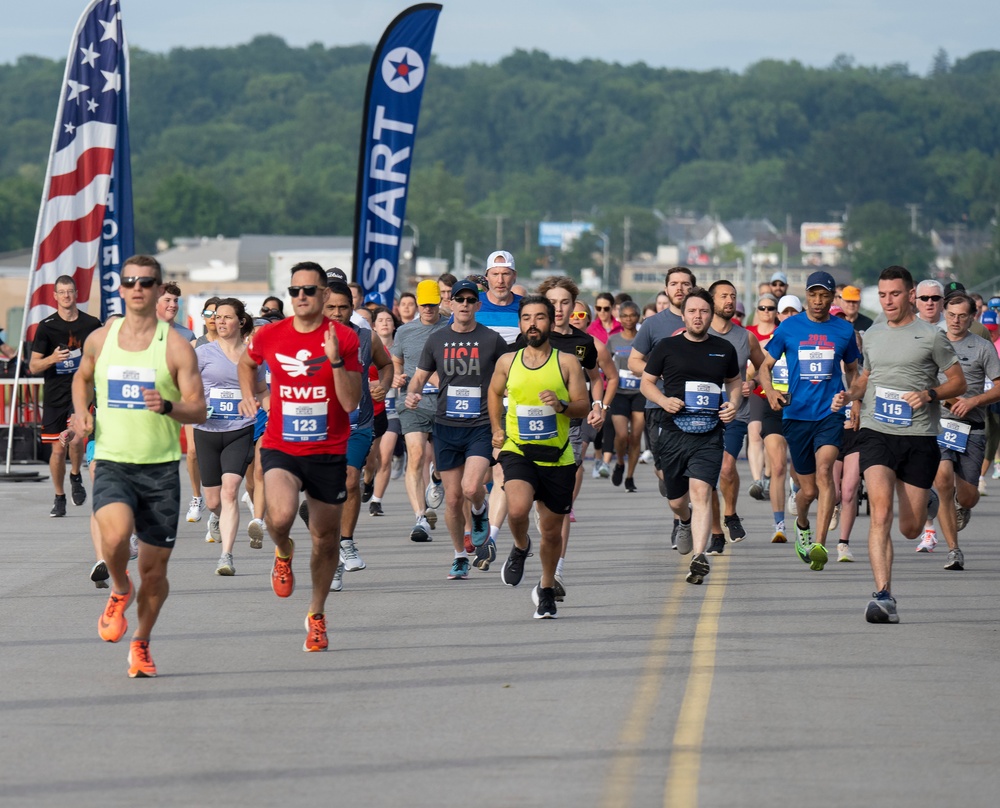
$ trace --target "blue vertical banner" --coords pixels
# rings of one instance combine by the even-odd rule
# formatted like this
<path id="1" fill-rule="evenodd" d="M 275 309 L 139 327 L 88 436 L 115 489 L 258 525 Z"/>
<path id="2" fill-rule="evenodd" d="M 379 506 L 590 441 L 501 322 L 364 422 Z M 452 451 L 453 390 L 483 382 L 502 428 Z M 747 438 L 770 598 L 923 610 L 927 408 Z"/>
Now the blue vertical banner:
<path id="1" fill-rule="evenodd" d="M 365 300 L 375 300 L 391 308 L 393 304 L 408 188 L 419 113 L 438 18 L 442 5 L 425 3 L 411 7 L 397 16 L 386 30 L 373 55 L 366 92 L 360 150 L 354 237 L 354 279 L 361 285 Z"/>
<path id="2" fill-rule="evenodd" d="M 123 42 L 123 62 L 124 92 L 119 94 L 118 131 L 110 188 L 102 231 L 99 258 L 101 299 L 100 304 L 100 320 L 105 321 L 111 316 L 124 314 L 123 300 L 118 293 L 120 282 L 122 263 L 134 254 L 134 226 L 128 108 L 129 90 L 128 51 Z"/>

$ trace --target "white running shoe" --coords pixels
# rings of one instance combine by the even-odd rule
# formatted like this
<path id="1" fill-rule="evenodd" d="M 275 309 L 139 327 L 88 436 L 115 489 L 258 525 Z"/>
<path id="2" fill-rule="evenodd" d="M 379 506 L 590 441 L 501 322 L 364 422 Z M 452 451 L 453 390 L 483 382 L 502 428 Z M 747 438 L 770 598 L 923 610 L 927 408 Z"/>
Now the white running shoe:
<path id="1" fill-rule="evenodd" d="M 130 553 L 129 560 L 133 560 L 137 558 L 138 554 L 139 541 L 138 536 L 133 532 L 129 541 Z"/>
<path id="2" fill-rule="evenodd" d="M 841 511 L 841 507 L 839 504 L 834 506 L 834 510 L 831 516 L 828 529 L 830 532 L 834 531 L 837 527 L 839 523 L 840 515 Z"/>
<path id="3" fill-rule="evenodd" d="M 265 523 L 263 519 L 252 519 L 248 525 L 247 532 L 250 539 L 250 545 L 251 549 L 262 549 L 263 545 L 263 540 L 266 529 Z"/>
<path id="4" fill-rule="evenodd" d="M 980 496 L 987 496 L 987 485 L 985 476 L 980 476 L 978 485 L 978 489 Z"/>
<path id="5" fill-rule="evenodd" d="M 192 497 L 187 513 L 186 518 L 187 522 L 197 522 L 201 520 L 203 511 L 205 507 L 203 497 Z"/>
<path id="6" fill-rule="evenodd" d="M 916 552 L 921 553 L 928 553 L 933 552 L 937 544 L 936 533 L 935 529 L 931 528 L 927 528 L 924 532 L 923 537 L 921 541 L 916 548 Z"/>
<path id="7" fill-rule="evenodd" d="M 653 454 L 650 449 L 645 449 L 641 454 L 639 458 L 639 464 L 649 464 L 653 463 L 654 459 Z"/>
<path id="8" fill-rule="evenodd" d="M 425 503 L 427 508 L 436 510 L 440 508 L 444 501 L 444 494 L 443 483 L 437 483 L 432 479 L 425 489 Z"/>
<path id="9" fill-rule="evenodd" d="M 347 571 L 357 571 L 365 569 L 366 565 L 360 556 L 354 543 L 353 539 L 345 539 L 340 541 L 340 552 L 341 566 Z"/>
<path id="10" fill-rule="evenodd" d="M 851 550 L 849 544 L 841 542 L 837 544 L 838 558 L 838 562 L 854 562 L 855 559 Z"/>
<path id="11" fill-rule="evenodd" d="M 244 491 L 241 500 L 247 507 L 252 516 L 253 513 L 253 502 L 248 491 Z"/>
<path id="12" fill-rule="evenodd" d="M 343 587 L 343 575 L 345 567 L 343 559 L 342 558 L 336 570 L 331 586 L 331 591 L 336 592 L 342 591 Z"/>
<path id="13" fill-rule="evenodd" d="M 206 543 L 221 543 L 221 533 L 219 523 L 219 517 L 212 513 L 211 512 L 208 522 L 208 530 L 205 539 Z"/>
<path id="14" fill-rule="evenodd" d="M 394 456 L 391 462 L 391 480 L 396 480 L 400 478 L 404 471 L 404 465 L 403 458 Z"/>
<path id="15" fill-rule="evenodd" d="M 789 493 L 786 504 L 786 512 L 792 515 L 797 515 L 796 492 L 792 491 L 794 492 Z"/>

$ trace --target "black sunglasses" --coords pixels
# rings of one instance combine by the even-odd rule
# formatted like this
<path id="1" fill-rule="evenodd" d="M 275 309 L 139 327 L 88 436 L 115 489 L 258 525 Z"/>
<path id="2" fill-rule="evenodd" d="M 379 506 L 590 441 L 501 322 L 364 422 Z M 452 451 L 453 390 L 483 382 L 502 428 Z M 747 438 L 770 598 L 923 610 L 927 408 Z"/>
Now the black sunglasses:
<path id="1" fill-rule="evenodd" d="M 304 293 L 307 297 L 315 296 L 320 287 L 317 285 L 306 285 L 302 286 L 289 286 L 287 289 L 288 293 L 291 298 L 297 298 L 300 292 Z"/>
<path id="2" fill-rule="evenodd" d="M 921 296 L 918 296 L 918 299 L 923 302 L 936 302 L 940 301 L 944 298 L 939 295 L 925 295 Z"/>
<path id="3" fill-rule="evenodd" d="M 478 302 L 478 298 L 469 296 L 463 296 L 461 297 L 453 298 L 453 302 L 460 304 L 468 304 L 473 305 Z"/>
<path id="4" fill-rule="evenodd" d="M 278 309 L 274 308 L 266 307 L 262 307 L 260 313 L 263 315 L 267 315 L 280 313 Z"/>
<path id="5" fill-rule="evenodd" d="M 609 306 L 596 306 L 595 304 L 595 310 L 598 311 L 611 311 L 611 307 Z"/>
<path id="6" fill-rule="evenodd" d="M 130 276 L 120 278 L 120 285 L 125 288 L 129 289 L 134 288 L 137 282 L 142 289 L 149 289 L 158 284 L 155 277 L 143 276 L 142 277 Z"/>
<path id="7" fill-rule="evenodd" d="M 777 306 L 758 306 L 757 309 L 758 311 L 767 312 L 773 312 L 777 310 Z"/>

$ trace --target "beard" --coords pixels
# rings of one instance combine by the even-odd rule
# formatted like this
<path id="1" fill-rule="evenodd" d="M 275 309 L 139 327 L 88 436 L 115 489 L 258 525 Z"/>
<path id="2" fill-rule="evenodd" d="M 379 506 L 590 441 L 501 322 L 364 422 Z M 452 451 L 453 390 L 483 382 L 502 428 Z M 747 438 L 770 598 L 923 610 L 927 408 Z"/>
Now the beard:
<path id="1" fill-rule="evenodd" d="M 536 329 L 529 329 L 529 331 L 525 333 L 525 338 L 528 345 L 533 348 L 537 348 L 544 344 L 548 340 L 549 334 L 548 330 L 543 332 Z"/>

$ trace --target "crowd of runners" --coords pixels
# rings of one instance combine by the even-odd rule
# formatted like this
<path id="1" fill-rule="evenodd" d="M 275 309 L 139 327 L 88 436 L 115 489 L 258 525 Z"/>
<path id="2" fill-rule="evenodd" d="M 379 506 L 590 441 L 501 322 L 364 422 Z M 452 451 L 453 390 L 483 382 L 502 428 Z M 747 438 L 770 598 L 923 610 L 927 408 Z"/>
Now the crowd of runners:
<path id="1" fill-rule="evenodd" d="M 286 300 L 270 296 L 254 314 L 235 297 L 211 297 L 203 306 L 201 336 L 174 322 L 181 293 L 149 255 L 128 258 L 120 282 L 125 314 L 104 324 L 78 310 L 72 278 L 56 280 L 57 312 L 41 323 L 31 351 L 30 370 L 45 377 L 43 440 L 52 445 L 53 518 L 67 514 L 66 467 L 74 506 L 87 502 L 82 464 L 90 464 L 94 585 L 111 590 L 97 625 L 100 638 L 116 643 L 128 633 L 127 609 L 135 599 L 137 616 L 129 651 L 129 677 L 156 676 L 149 640 L 169 591 L 167 568 L 181 522 L 182 431 L 192 495 L 185 521 L 207 520 L 206 543 L 221 545 L 215 575 L 236 575 L 239 547 L 275 546 L 270 582 L 276 597 L 291 598 L 303 564 L 310 566 L 304 651 L 328 649 L 326 602 L 351 573 L 366 569 L 362 538 L 383 540 L 377 517 L 411 508 L 410 541 L 423 543 L 447 533 L 452 551 L 447 561 L 435 553 L 443 578 L 461 580 L 497 565 L 498 547 L 509 548 L 497 577 L 509 587 L 521 584 L 529 557 L 537 553 L 541 574 L 530 584 L 535 618 L 552 619 L 567 596 L 566 564 L 576 499 L 593 446 L 592 474 L 651 508 L 671 513 L 670 547 L 683 556 L 689 584 L 701 584 L 711 572 L 710 557 L 749 537 L 738 510 L 741 495 L 770 504 L 774 530 L 752 538 L 779 544 L 792 540 L 796 555 L 815 573 L 824 570 L 834 543 L 838 562 L 854 562 L 851 540 L 860 501 L 867 501 L 869 558 L 876 588 L 863 613 L 870 623 L 899 622 L 892 586 L 893 526 L 921 552 L 932 553 L 940 533 L 948 547 L 945 570 L 965 569 L 958 533 L 969 523 L 1000 439 L 1000 356 L 995 345 L 1000 301 L 967 294 L 959 282 L 915 281 L 904 267 L 888 267 L 878 278 L 879 317 L 875 323 L 860 312 L 861 291 L 818 269 L 807 277 L 804 299 L 791 294 L 781 271 L 759 290 L 756 309 L 746 318 L 734 284 L 722 279 L 703 289 L 686 266 L 668 270 L 664 290 L 644 311 L 627 295 L 599 294 L 591 311 L 567 276 L 548 277 L 533 292 L 519 285 L 512 254 L 491 253 L 483 274 L 422 281 L 391 309 L 366 301 L 341 270 L 303 261 L 292 268 Z M 659 491 L 640 491 L 634 477 L 639 463 L 654 465 Z M 296 549 L 296 518 L 304 523 L 312 545 Z M 741 481 L 737 459 L 746 451 L 750 476 Z"/>

